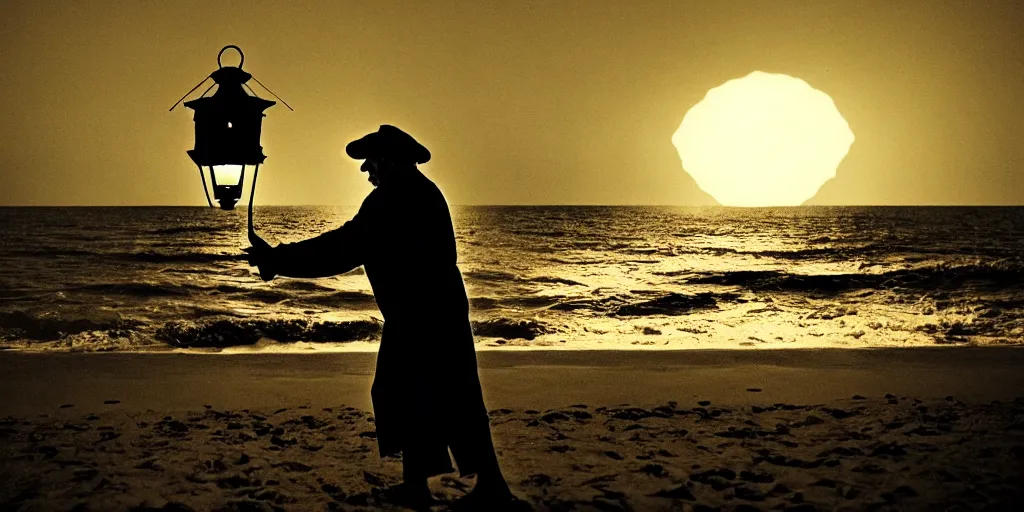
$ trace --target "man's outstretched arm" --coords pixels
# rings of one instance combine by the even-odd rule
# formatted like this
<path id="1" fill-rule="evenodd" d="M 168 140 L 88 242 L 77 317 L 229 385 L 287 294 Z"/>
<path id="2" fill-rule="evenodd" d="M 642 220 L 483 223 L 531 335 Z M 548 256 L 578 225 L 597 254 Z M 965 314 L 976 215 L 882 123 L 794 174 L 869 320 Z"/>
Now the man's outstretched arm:
<path id="1" fill-rule="evenodd" d="M 347 272 L 363 264 L 372 242 L 370 235 L 374 231 L 371 225 L 376 216 L 370 206 L 374 202 L 368 197 L 355 217 L 336 229 L 307 240 L 272 247 L 261 241 L 248 249 L 250 265 L 259 266 L 261 276 L 266 282 L 278 275 L 288 277 L 308 278 L 325 277 Z"/>
<path id="2" fill-rule="evenodd" d="M 271 267 L 276 275 L 288 277 L 307 278 L 327 277 L 347 272 L 363 264 L 363 257 L 368 241 L 362 233 L 361 219 L 357 217 L 347 222 L 339 228 L 322 234 L 313 238 L 293 243 L 281 244 L 271 250 L 269 257 Z"/>

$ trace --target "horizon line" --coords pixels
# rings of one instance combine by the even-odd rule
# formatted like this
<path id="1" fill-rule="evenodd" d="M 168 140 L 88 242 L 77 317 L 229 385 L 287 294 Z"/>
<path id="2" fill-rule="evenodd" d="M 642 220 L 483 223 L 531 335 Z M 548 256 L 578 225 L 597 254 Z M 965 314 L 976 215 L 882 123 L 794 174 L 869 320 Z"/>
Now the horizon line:
<path id="1" fill-rule="evenodd" d="M 866 207 L 995 207 L 1024 207 L 1024 203 L 1014 204 L 971 204 L 965 203 L 951 204 L 929 203 L 907 204 L 814 204 L 767 206 L 728 206 L 717 204 L 666 204 L 646 203 L 640 204 L 612 203 L 515 203 L 475 203 L 471 204 L 449 204 L 453 207 L 642 207 L 718 208 L 751 209 L 790 208 Z M 63 205 L 51 204 L 2 204 L 0 208 L 201 208 L 205 209 L 211 207 L 204 205 L 162 204 L 147 204 L 129 205 L 77 204 Z M 254 208 L 275 207 L 332 207 L 359 208 L 359 204 L 265 204 L 263 205 L 254 205 Z M 237 208 L 236 211 L 245 211 L 245 208 Z"/>

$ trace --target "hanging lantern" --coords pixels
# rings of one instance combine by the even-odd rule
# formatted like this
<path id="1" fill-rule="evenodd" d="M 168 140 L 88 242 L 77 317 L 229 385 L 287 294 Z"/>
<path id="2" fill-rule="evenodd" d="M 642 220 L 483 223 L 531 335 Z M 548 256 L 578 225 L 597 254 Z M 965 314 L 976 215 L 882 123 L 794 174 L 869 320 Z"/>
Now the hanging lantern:
<path id="1" fill-rule="evenodd" d="M 208 204 L 213 206 L 204 176 L 209 173 L 214 198 L 222 210 L 232 210 L 241 197 L 247 167 L 253 169 L 252 190 L 250 197 L 250 212 L 259 166 L 266 159 L 260 141 L 262 120 L 265 116 L 264 111 L 277 103 L 258 97 L 246 83 L 252 78 L 269 93 L 274 94 L 250 74 L 242 70 L 244 55 L 236 45 L 227 45 L 219 53 L 217 59 L 219 68 L 196 86 L 174 105 L 171 110 L 208 80 L 212 79 L 214 83 L 198 98 L 185 102 L 184 107 L 194 110 L 195 136 L 195 148 L 186 152 L 198 167 Z M 225 66 L 221 63 L 222 54 L 231 48 L 239 53 L 240 61 L 237 67 Z M 215 85 L 218 89 L 210 97 L 205 96 Z"/>

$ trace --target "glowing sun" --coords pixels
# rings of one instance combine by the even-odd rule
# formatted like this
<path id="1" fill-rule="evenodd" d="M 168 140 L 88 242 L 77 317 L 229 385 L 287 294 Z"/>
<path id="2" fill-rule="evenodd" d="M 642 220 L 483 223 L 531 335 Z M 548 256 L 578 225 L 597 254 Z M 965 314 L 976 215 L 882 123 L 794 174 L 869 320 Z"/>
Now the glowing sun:
<path id="1" fill-rule="evenodd" d="M 830 97 L 802 80 L 785 75 L 755 71 L 745 77 L 731 80 L 708 91 L 704 99 L 689 110 L 671 140 L 679 153 L 684 168 L 695 180 L 700 188 L 714 197 L 720 204 L 728 206 L 796 206 L 811 198 L 826 181 L 835 176 L 836 169 L 854 141 L 854 135 Z"/>

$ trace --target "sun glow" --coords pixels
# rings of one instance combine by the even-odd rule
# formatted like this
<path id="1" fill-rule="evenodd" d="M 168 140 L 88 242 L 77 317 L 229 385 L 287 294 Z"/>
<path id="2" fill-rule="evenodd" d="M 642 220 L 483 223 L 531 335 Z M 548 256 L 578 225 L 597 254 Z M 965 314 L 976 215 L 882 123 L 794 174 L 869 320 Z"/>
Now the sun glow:
<path id="1" fill-rule="evenodd" d="M 725 206 L 796 206 L 813 197 L 824 183 L 835 176 L 836 169 L 854 141 L 853 133 L 829 96 L 799 79 L 784 75 L 756 71 L 744 77 L 732 80 L 710 90 L 703 99 L 688 111 L 671 141 L 679 153 L 683 167 L 694 179 L 699 187 Z"/>

